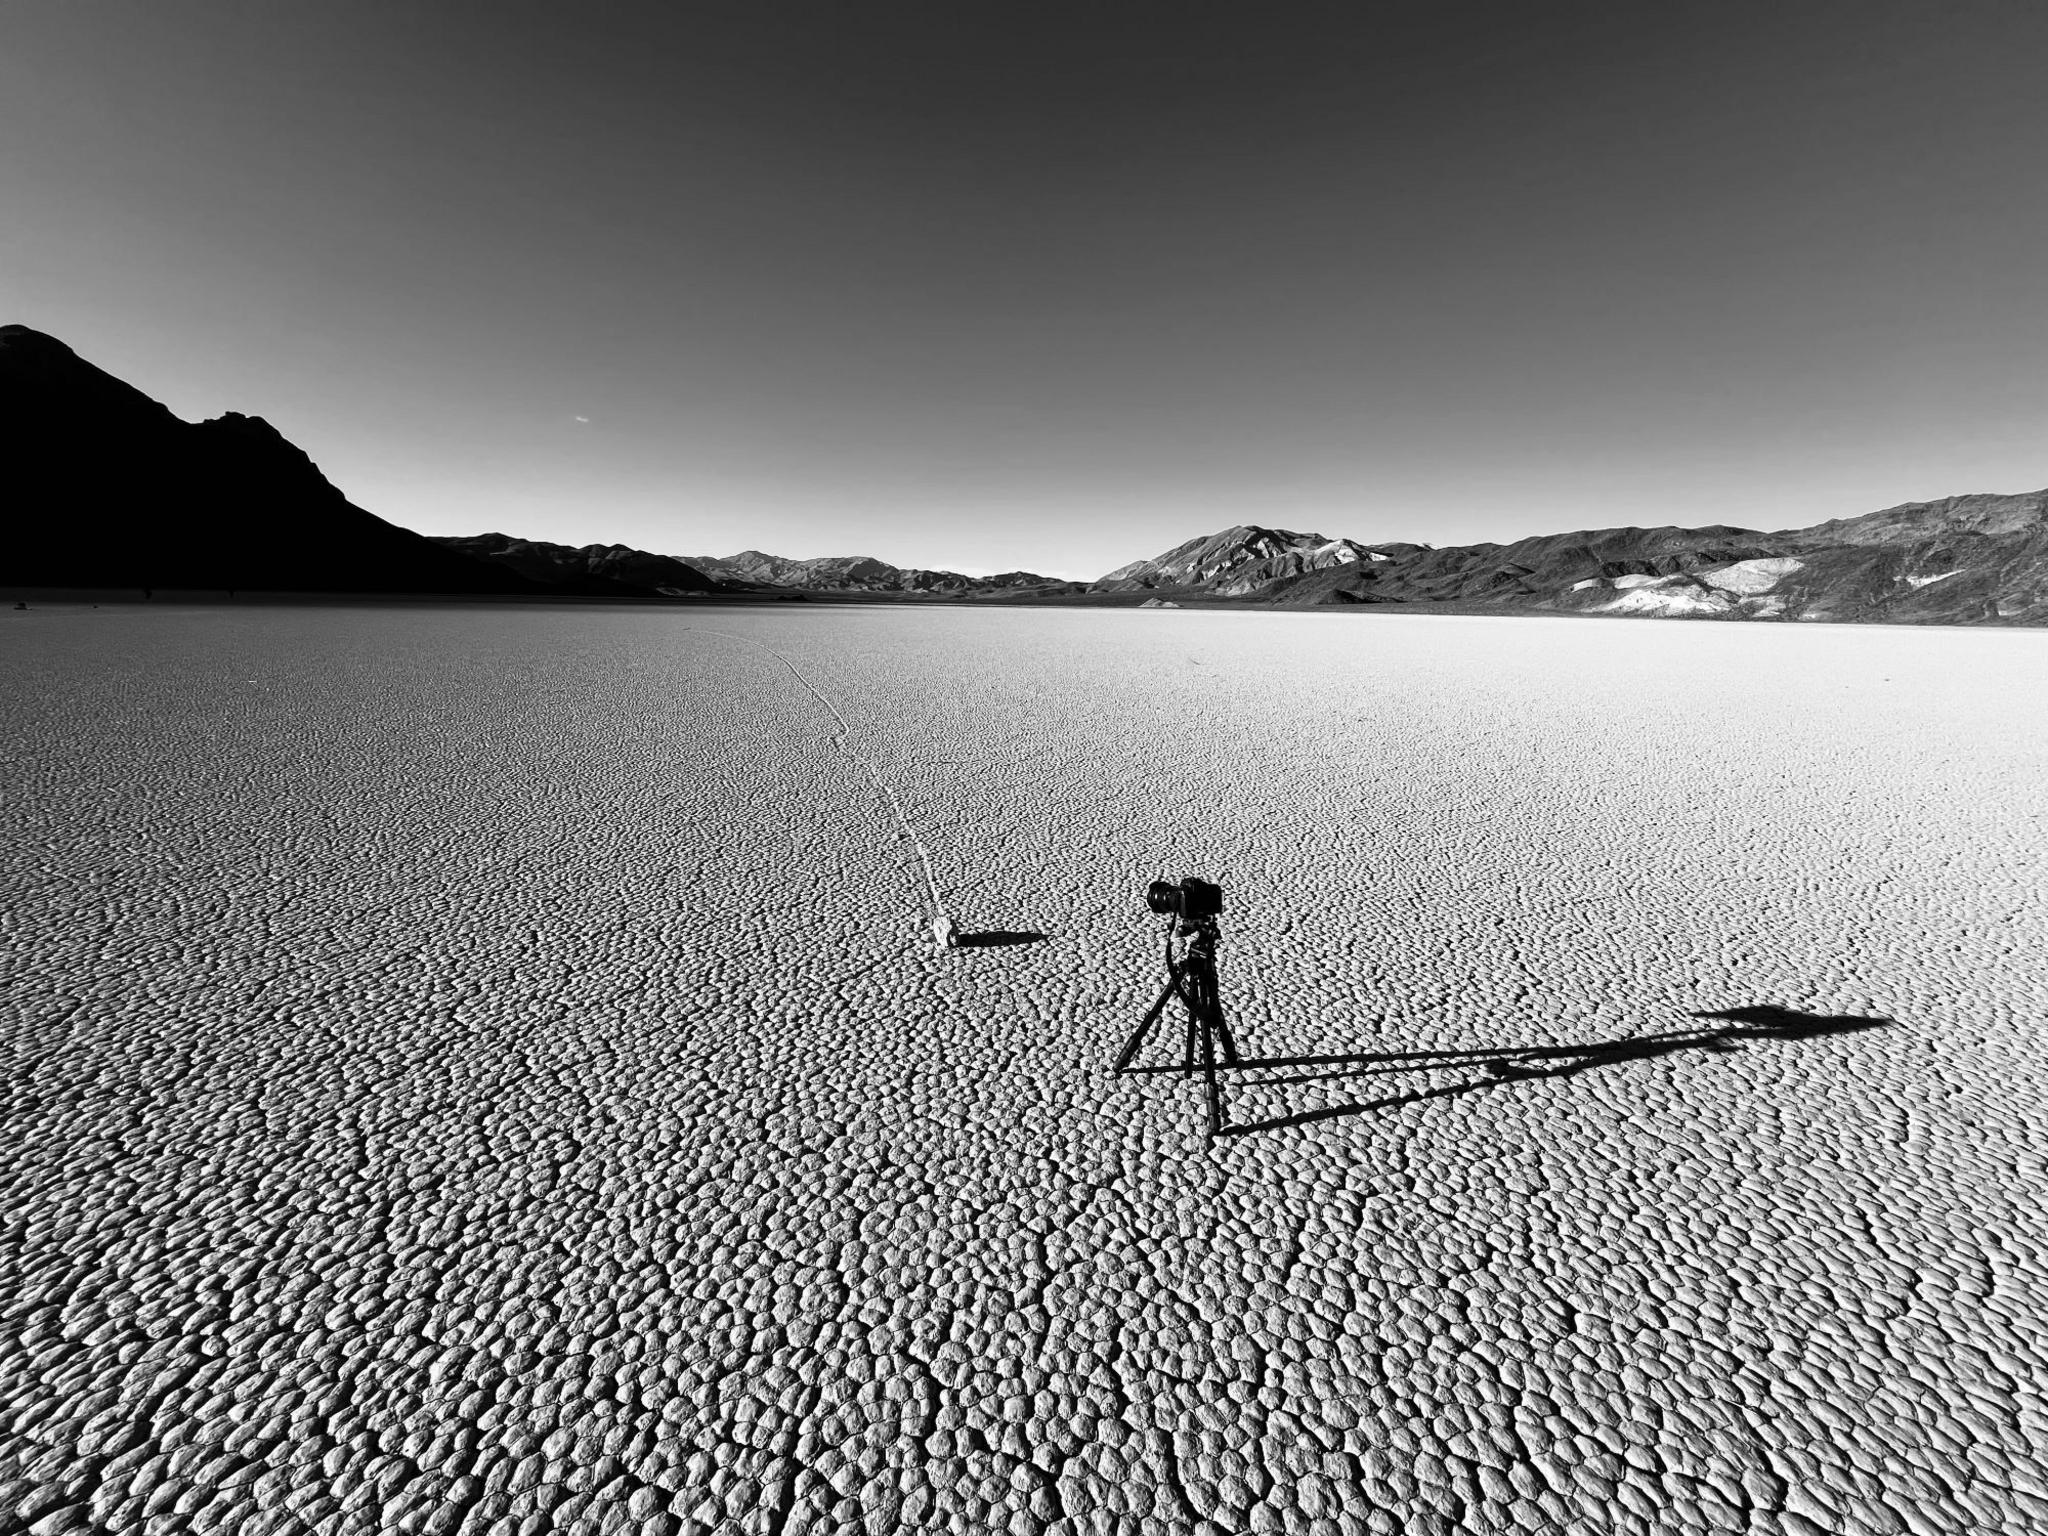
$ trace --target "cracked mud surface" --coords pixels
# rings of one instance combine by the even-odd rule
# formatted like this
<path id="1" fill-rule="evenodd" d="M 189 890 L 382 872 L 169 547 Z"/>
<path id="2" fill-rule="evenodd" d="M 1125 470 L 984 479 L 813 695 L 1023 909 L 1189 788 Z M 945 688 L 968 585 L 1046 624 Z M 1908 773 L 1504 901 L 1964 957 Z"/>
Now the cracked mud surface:
<path id="1" fill-rule="evenodd" d="M 794 612 L 141 610 L 9 615 L 4 1200 L 0 1527 L 117 1532 L 957 1532 L 2016 1531 L 2048 1527 L 2046 1228 L 2048 635 L 1565 622 L 824 608 Z M 1206 1143 L 1196 1082 L 1105 1070 L 1159 983 L 1143 883 L 1193 872 L 1225 885 L 1223 993 L 1247 1058 L 1226 1092 L 1234 1135 Z M 899 793 L 963 927 L 1004 941 L 932 954 L 922 869 L 856 754 Z M 846 715 L 840 728 L 765 646 L 790 658 Z"/>

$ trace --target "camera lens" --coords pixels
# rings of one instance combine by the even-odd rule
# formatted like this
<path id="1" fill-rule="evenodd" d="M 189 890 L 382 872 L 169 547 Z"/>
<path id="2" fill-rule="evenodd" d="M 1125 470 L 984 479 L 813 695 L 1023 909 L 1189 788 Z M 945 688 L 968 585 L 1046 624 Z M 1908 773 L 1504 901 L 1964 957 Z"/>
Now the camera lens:
<path id="1" fill-rule="evenodd" d="M 1181 890 L 1178 884 L 1162 880 L 1156 880 L 1150 883 L 1146 893 L 1146 903 L 1151 911 L 1162 915 L 1180 911 Z"/>

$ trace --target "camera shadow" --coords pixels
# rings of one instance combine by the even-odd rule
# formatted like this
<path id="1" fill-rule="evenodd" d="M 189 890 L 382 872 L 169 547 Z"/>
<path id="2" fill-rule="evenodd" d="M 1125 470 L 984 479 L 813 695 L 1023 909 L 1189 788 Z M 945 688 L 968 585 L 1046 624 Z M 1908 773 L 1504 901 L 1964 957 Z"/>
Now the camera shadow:
<path id="1" fill-rule="evenodd" d="M 989 931 L 960 934 L 954 938 L 953 948 L 1006 948 L 1045 942 L 1050 937 L 1046 933 L 1034 931 L 993 930 Z"/>

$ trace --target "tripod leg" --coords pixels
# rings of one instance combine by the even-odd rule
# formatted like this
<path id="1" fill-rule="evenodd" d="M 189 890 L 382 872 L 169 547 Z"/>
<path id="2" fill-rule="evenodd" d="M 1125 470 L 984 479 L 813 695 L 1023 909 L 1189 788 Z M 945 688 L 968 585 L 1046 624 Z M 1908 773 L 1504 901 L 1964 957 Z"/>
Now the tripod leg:
<path id="1" fill-rule="evenodd" d="M 1238 1049 L 1223 1012 L 1220 999 L 1220 984 L 1213 957 L 1209 957 L 1203 967 L 1208 1013 L 1218 1037 L 1221 1049 L 1221 1064 L 1235 1067 L 1241 1063 Z"/>
<path id="2" fill-rule="evenodd" d="M 1201 1030 L 1208 1115 L 1208 1134 L 1213 1141 L 1224 1129 L 1220 1084 L 1217 1072 L 1216 1034 L 1222 1025 L 1220 1003 L 1213 985 L 1203 986 L 1205 1005 L 1201 1012 Z M 1205 982 L 1213 982 L 1213 972 L 1204 978 Z"/>
<path id="3" fill-rule="evenodd" d="M 1214 1021 L 1220 1039 L 1222 1050 L 1222 1062 L 1226 1065 L 1235 1066 L 1240 1064 L 1239 1052 L 1222 1011 L 1219 999 L 1216 1003 Z"/>
<path id="4" fill-rule="evenodd" d="M 1183 1073 L 1192 1074 L 1201 1068 L 1202 1041 L 1205 1034 L 1205 1020 L 1210 1012 L 1203 981 L 1204 971 L 1199 961 L 1191 961 L 1183 967 L 1177 990 L 1186 1021 L 1182 1067 Z"/>
<path id="5" fill-rule="evenodd" d="M 1180 973 L 1176 966 L 1159 996 L 1128 1040 L 1116 1061 L 1113 1072 L 1122 1074 L 1136 1057 L 1147 1035 L 1158 1021 L 1168 1002 L 1179 991 Z"/>

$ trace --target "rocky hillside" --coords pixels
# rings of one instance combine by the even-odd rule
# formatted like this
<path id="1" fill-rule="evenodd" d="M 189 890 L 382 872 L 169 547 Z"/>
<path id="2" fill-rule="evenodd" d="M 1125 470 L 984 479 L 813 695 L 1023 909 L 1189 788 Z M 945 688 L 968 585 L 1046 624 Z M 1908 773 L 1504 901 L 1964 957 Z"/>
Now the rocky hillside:
<path id="1" fill-rule="evenodd" d="M 1369 567 L 1342 567 L 1270 585 L 1258 594 L 1262 599 L 1296 601 L 1538 601 L 1558 597 L 1589 577 L 1600 580 L 1647 575 L 1674 575 L 1770 554 L 1752 531 L 1720 526 L 1690 529 L 1669 527 L 1596 530 L 1533 536 L 1504 545 L 1488 543 L 1440 548 L 1411 547 Z"/>
<path id="2" fill-rule="evenodd" d="M 470 536 L 434 536 L 433 542 L 468 557 L 491 562 L 551 588 L 567 588 L 597 582 L 633 593 L 677 597 L 696 596 L 724 590 L 724 584 L 681 561 L 618 544 L 574 546 L 520 539 L 499 532 Z"/>
<path id="3" fill-rule="evenodd" d="M 0 554 L 0 583 L 24 587 L 212 589 L 533 594 L 544 589 L 502 567 L 476 562 L 351 504 L 303 453 L 260 417 L 232 413 L 190 424 L 148 396 L 90 364 L 55 338 L 20 325 L 0 326 L 0 417 L 7 430 L 1 468 L 11 520 Z"/>
<path id="4" fill-rule="evenodd" d="M 1904 504 L 1850 519 L 1839 519 L 1770 536 L 1811 548 L 1913 544 L 1931 539 L 1995 538 L 2038 531 L 2048 513 L 2048 490 L 2014 495 L 1966 494 L 1929 502 Z"/>
<path id="5" fill-rule="evenodd" d="M 1161 601 L 1220 600 L 1261 604 L 1431 604 L 1648 616 L 1928 623 L 2048 623 L 2048 492 L 2019 495 L 1973 495 L 1899 506 L 1860 517 L 1774 533 L 1725 526 L 1603 529 L 1444 548 L 1397 544 L 1366 545 L 1256 528 L 1234 528 L 1109 573 L 1093 586 L 1100 593 L 1143 591 Z"/>
<path id="6" fill-rule="evenodd" d="M 1092 590 L 1111 593 L 1196 588 L 1223 597 L 1250 595 L 1275 583 L 1317 571 L 1354 565 L 1369 567 L 1419 549 L 1413 544 L 1393 544 L 1369 548 L 1350 540 L 1246 525 L 1187 541 L 1155 559 L 1132 562 L 1113 571 L 1091 584 Z"/>
<path id="7" fill-rule="evenodd" d="M 726 581 L 760 587 L 821 592 L 957 596 L 1080 591 L 1080 585 L 1021 571 L 980 578 L 947 571 L 897 567 L 870 557 L 855 556 L 788 559 L 751 549 L 730 557 L 685 556 L 685 563 Z"/>

